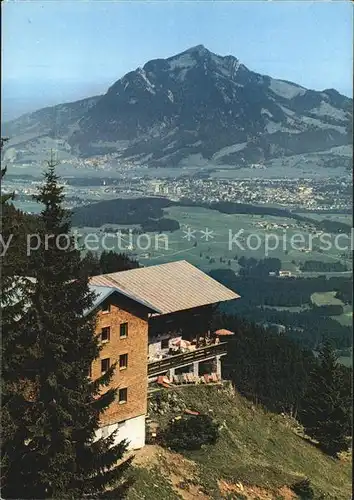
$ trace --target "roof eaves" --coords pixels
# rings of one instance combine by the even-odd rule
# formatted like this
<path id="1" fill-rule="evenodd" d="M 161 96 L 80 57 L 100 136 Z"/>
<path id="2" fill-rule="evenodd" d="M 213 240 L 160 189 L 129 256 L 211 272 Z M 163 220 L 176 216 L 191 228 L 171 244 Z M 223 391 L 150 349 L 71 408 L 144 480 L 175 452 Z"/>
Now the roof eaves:
<path id="1" fill-rule="evenodd" d="M 102 294 L 97 301 L 95 301 L 93 305 L 89 310 L 85 312 L 85 316 L 91 312 L 95 309 L 99 307 L 105 299 L 106 300 L 111 294 L 116 293 L 121 294 L 142 305 L 154 312 L 160 314 L 162 313 L 162 311 L 153 306 L 149 302 L 143 300 L 131 293 L 127 292 L 121 288 L 117 286 L 112 287 L 104 286 L 94 285 L 95 288 L 105 288 L 109 290 L 107 294 Z"/>
<path id="2" fill-rule="evenodd" d="M 162 310 L 158 309 L 154 306 L 148 302 L 138 297 L 134 294 L 130 292 L 125 291 L 122 287 L 115 286 L 114 290 L 119 293 L 131 299 L 136 302 L 137 302 L 146 307 L 157 313 L 162 314 Z"/>
<path id="3" fill-rule="evenodd" d="M 88 315 L 89 314 L 94 310 L 100 306 L 114 291 L 114 289 L 109 289 L 106 294 L 99 295 L 98 297 L 99 297 L 97 301 L 95 299 L 92 305 L 89 309 L 84 311 L 84 316 Z M 100 287 L 96 286 L 93 288 L 108 288 L 106 287 Z M 94 290 L 93 290 L 94 292 L 96 291 Z"/>

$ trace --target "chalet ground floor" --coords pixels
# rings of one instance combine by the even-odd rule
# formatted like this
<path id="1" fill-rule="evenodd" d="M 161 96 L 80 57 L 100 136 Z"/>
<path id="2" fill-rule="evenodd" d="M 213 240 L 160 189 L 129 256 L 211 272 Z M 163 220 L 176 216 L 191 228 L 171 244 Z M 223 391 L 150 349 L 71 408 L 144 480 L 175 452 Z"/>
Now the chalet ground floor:
<path id="1" fill-rule="evenodd" d="M 125 439 L 129 442 L 128 449 L 131 450 L 141 449 L 145 445 L 146 425 L 146 415 L 144 414 L 123 421 L 114 423 L 101 427 L 96 433 L 96 439 L 100 439 L 102 437 L 108 437 L 113 431 L 117 431 L 114 444 L 117 444 Z"/>

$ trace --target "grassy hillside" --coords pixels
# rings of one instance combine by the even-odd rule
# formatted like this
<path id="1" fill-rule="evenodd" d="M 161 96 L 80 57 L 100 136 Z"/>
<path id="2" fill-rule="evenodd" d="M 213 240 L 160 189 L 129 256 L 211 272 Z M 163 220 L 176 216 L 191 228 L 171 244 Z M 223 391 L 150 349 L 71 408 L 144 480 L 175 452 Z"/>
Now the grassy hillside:
<path id="1" fill-rule="evenodd" d="M 173 398 L 169 397 L 170 402 L 164 403 L 162 412 L 150 413 L 150 418 L 159 422 L 163 426 L 172 415 L 181 414 L 181 409 L 185 407 L 212 415 L 221 425 L 220 438 L 215 446 L 207 446 L 201 450 L 186 453 L 184 457 L 154 445 L 147 446 L 137 454 L 134 472 L 136 482 L 129 495 L 130 500 L 147 499 L 185 498 L 274 499 L 286 499 L 297 498 L 290 488 L 293 483 L 305 477 L 309 478 L 316 494 L 315 498 L 347 500 L 351 497 L 351 464 L 348 458 L 337 460 L 329 458 L 298 433 L 291 422 L 283 416 L 269 413 L 251 403 L 233 391 L 230 386 L 186 386 L 174 390 L 168 389 L 164 390 L 164 395 L 176 393 Z"/>

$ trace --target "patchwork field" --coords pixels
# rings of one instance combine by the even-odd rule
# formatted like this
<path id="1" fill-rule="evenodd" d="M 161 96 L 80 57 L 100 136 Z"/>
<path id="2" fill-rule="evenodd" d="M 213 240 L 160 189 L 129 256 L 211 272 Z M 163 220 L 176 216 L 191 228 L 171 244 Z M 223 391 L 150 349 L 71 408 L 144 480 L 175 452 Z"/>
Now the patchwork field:
<path id="1" fill-rule="evenodd" d="M 344 223 L 350 225 L 352 224 L 353 220 L 353 216 L 350 214 L 335 213 L 327 212 L 316 213 L 310 212 L 303 212 L 298 214 L 316 220 L 323 220 L 325 219 L 338 222 Z"/>
<path id="2" fill-rule="evenodd" d="M 102 228 L 80 228 L 80 235 L 96 234 L 101 238 L 105 235 L 106 249 L 127 253 L 138 259 L 142 265 L 150 265 L 185 259 L 206 271 L 217 268 L 228 268 L 238 272 L 240 268 L 236 260 L 241 257 L 260 259 L 271 257 L 280 258 L 282 265 L 282 269 L 289 270 L 293 275 L 316 276 L 320 274 L 333 275 L 349 275 L 352 263 L 348 255 L 344 255 L 342 251 L 333 246 L 327 251 L 322 250 L 315 230 L 304 224 L 291 218 L 248 214 L 225 214 L 209 208 L 172 206 L 163 210 L 165 218 L 173 219 L 179 222 L 180 230 L 163 233 L 151 232 L 139 235 L 122 234 L 119 244 L 115 234 L 104 234 Z M 307 260 L 316 260 L 328 263 L 340 261 L 347 266 L 348 272 L 301 272 L 300 265 Z M 116 231 L 123 227 L 116 224 L 106 224 Z M 303 239 L 291 245 L 291 237 Z M 125 226 L 126 231 L 133 226 Z M 309 242 L 312 236 L 312 247 Z M 265 246 L 268 241 L 268 250 Z"/>
<path id="3" fill-rule="evenodd" d="M 320 308 L 322 306 L 339 305 L 343 307 L 343 313 L 337 316 L 332 316 L 333 320 L 334 319 L 344 326 L 352 326 L 353 316 L 352 306 L 344 303 L 339 299 L 335 297 L 336 293 L 334 290 L 330 292 L 326 292 L 316 293 L 312 294 L 311 299 L 312 303 Z"/>
<path id="4" fill-rule="evenodd" d="M 336 317 L 332 317 L 335 319 L 339 322 L 344 326 L 352 326 L 353 320 L 353 312 L 351 306 L 347 305 L 343 307 L 344 310 L 342 315 Z"/>
<path id="5" fill-rule="evenodd" d="M 149 233 L 151 240 L 151 244 L 148 249 L 146 237 L 142 249 L 136 244 L 129 245 L 128 237 L 124 239 L 126 246 L 123 250 L 135 253 L 142 264 L 151 265 L 170 261 L 174 259 L 186 259 L 205 270 L 209 270 L 216 267 L 228 267 L 238 272 L 239 267 L 234 257 L 244 256 L 259 259 L 267 256 L 279 258 L 282 262 L 282 267 L 296 274 L 302 274 L 299 270 L 299 264 L 307 260 L 319 260 L 325 262 L 331 262 L 340 261 L 350 267 L 350 261 L 342 255 L 340 250 L 332 248 L 326 252 L 320 249 L 314 232 L 299 222 L 289 218 L 256 215 L 226 214 L 210 209 L 198 207 L 185 207 L 173 206 L 163 210 L 165 217 L 177 220 L 180 225 L 180 230 L 170 233 L 166 233 L 168 242 L 162 238 L 157 242 L 158 233 Z M 291 245 L 290 240 L 295 234 L 303 236 L 305 244 L 298 243 Z M 308 244 L 310 234 L 314 238 L 311 251 Z M 114 237 L 110 242 L 107 238 L 107 245 L 114 244 Z M 239 231 L 238 241 L 232 240 Z M 269 244 L 267 252 L 265 245 L 267 239 Z M 83 232 L 89 232 L 90 228 L 86 228 Z M 248 249 L 246 243 L 248 238 L 248 244 Z M 319 273 L 310 273 L 314 275 Z"/>

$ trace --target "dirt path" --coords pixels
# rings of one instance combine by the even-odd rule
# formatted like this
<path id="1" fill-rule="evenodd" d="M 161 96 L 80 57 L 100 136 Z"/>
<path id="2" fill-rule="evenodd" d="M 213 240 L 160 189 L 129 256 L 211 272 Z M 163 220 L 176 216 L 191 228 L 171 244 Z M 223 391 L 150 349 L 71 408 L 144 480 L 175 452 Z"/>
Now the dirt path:
<path id="1" fill-rule="evenodd" d="M 174 489 L 184 500 L 195 500 L 193 499 L 208 500 L 211 498 L 202 491 L 198 481 L 196 464 L 177 453 L 173 453 L 157 445 L 147 445 L 135 453 L 134 464 L 140 467 L 149 468 L 158 465 L 161 467 L 161 473 L 165 475 L 171 482 Z"/>

